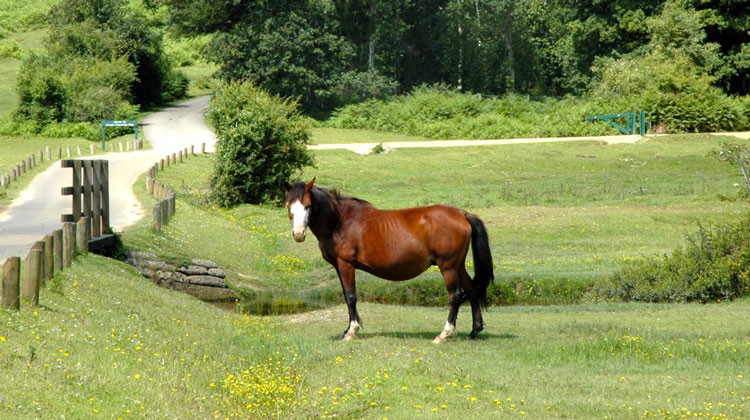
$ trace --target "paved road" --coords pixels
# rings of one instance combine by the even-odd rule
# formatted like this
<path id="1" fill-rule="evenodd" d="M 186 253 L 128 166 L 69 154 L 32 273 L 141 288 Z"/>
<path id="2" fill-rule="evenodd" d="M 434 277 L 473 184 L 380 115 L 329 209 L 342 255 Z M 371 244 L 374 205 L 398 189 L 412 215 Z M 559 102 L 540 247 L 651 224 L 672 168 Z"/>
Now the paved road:
<path id="1" fill-rule="evenodd" d="M 156 161 L 166 155 L 176 152 L 192 145 L 199 147 L 201 143 L 207 143 L 207 151 L 212 151 L 216 136 L 203 124 L 202 112 L 207 108 L 209 98 L 205 96 L 193 99 L 150 115 L 142 121 L 144 135 L 153 145 L 153 150 L 133 152 L 104 154 L 95 158 L 109 160 L 110 182 L 110 224 L 114 230 L 119 231 L 140 219 L 144 212 L 132 191 L 132 186 L 138 177 Z M 0 214 L 0 263 L 10 256 L 25 256 L 33 243 L 60 227 L 60 215 L 71 213 L 72 197 L 60 195 L 61 188 L 72 185 L 72 170 L 61 168 L 58 162 L 36 176 L 27 189 Z"/>

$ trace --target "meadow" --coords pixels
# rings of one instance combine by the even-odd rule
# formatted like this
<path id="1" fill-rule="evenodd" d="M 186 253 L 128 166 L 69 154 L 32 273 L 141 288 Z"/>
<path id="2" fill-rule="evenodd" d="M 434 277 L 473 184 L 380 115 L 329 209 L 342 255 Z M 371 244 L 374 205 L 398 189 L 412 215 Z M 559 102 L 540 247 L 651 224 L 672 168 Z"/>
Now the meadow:
<path id="1" fill-rule="evenodd" d="M 317 152 L 317 168 L 306 170 L 303 179 L 317 178 L 317 183 L 369 201 L 382 209 L 443 203 L 462 207 L 479 215 L 487 224 L 495 262 L 496 284 L 492 292 L 493 303 L 551 304 L 584 302 L 589 286 L 629 261 L 670 252 L 699 226 L 732 219 L 748 211 L 736 169 L 708 155 L 726 138 L 706 135 L 680 135 L 654 138 L 639 144 L 607 146 L 597 142 L 582 142 L 501 147 L 466 147 L 424 150 L 405 149 L 386 154 L 362 156 L 346 151 Z M 250 298 L 321 307 L 341 300 L 340 286 L 333 270 L 321 259 L 314 236 L 301 245 L 291 240 L 285 210 L 275 206 L 241 206 L 224 210 L 210 204 L 208 180 L 212 164 L 210 157 L 200 156 L 160 174 L 158 179 L 174 187 L 181 202 L 176 216 L 162 234 L 153 234 L 147 220 L 124 233 L 125 242 L 134 248 L 169 255 L 194 251 L 225 266 L 237 286 L 244 287 Z M 358 272 L 358 292 L 362 301 L 444 306 L 446 297 L 440 274 L 433 268 L 416 280 L 400 283 L 386 282 Z M 143 181 L 135 189 L 147 201 Z"/>
<path id="2" fill-rule="evenodd" d="M 467 339 L 470 312 L 464 307 L 459 315 L 457 336 L 439 347 L 430 343 L 448 316 L 442 282 L 436 271 L 400 285 L 360 275 L 360 311 L 365 328 L 352 343 L 337 340 L 348 320 L 335 274 L 320 258 L 313 236 L 301 245 L 291 240 L 285 210 L 273 205 L 218 209 L 208 202 L 208 180 L 213 162 L 211 156 L 193 156 L 158 175 L 178 192 L 177 213 L 161 233 L 154 235 L 146 218 L 121 234 L 126 247 L 167 256 L 209 258 L 218 262 L 236 286 L 243 286 L 250 299 L 292 303 L 299 299 L 325 308 L 287 315 L 260 316 L 221 309 L 183 294 L 158 287 L 125 264 L 93 255 L 78 258 L 71 269 L 55 277 L 42 291 L 39 308 L 24 305 L 19 313 L 0 310 L 0 418 L 217 418 L 221 419 L 324 418 L 400 419 L 407 418 L 606 418 L 615 419 L 746 418 L 750 395 L 746 368 L 750 360 L 750 299 L 713 304 L 585 303 L 585 287 L 627 261 L 670 250 L 699 222 L 727 220 L 747 211 L 735 169 L 708 155 L 724 139 L 706 135 L 659 137 L 640 144 L 610 146 L 589 142 L 501 147 L 399 150 L 388 154 L 361 156 L 342 151 L 317 152 L 317 167 L 301 175 L 388 208 L 439 202 L 463 206 L 483 217 L 489 229 L 499 283 L 511 287 L 518 305 L 491 306 L 485 313 L 486 328 L 477 341 Z M 407 302 L 423 297 L 435 307 L 374 304 L 387 296 L 405 296 Z M 145 206 L 152 204 L 141 178 L 134 189 Z"/>
<path id="3" fill-rule="evenodd" d="M 92 255 L 78 258 L 72 268 L 59 275 L 42 290 L 40 307 L 23 306 L 21 312 L 0 311 L 0 418 L 216 418 L 220 419 L 323 418 L 401 419 L 408 418 L 456 419 L 517 418 L 681 419 L 685 418 L 746 419 L 750 397 L 747 367 L 750 362 L 750 300 L 707 305 L 606 304 L 492 307 L 485 314 L 487 328 L 478 341 L 467 340 L 469 313 L 463 309 L 459 317 L 459 335 L 440 347 L 429 342 L 445 321 L 446 309 L 372 304 L 360 305 L 365 327 L 357 340 L 345 343 L 337 339 L 346 321 L 345 306 L 294 315 L 261 317 L 225 311 L 177 292 L 159 288 L 123 263 Z"/>

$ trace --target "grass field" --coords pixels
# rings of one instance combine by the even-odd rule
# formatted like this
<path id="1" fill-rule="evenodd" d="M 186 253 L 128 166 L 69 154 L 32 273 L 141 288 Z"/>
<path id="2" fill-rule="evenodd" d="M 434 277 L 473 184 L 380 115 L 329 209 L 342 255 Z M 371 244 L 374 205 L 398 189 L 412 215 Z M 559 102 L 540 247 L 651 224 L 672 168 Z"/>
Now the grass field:
<path id="1" fill-rule="evenodd" d="M 534 303 L 579 303 L 587 287 L 628 261 L 669 252 L 682 242 L 684 235 L 696 231 L 698 224 L 731 219 L 747 211 L 747 204 L 739 196 L 741 179 L 735 169 L 707 155 L 719 146 L 721 138 L 699 135 L 658 138 L 641 144 L 604 146 L 594 142 L 421 150 L 406 149 L 383 155 L 360 156 L 346 151 L 318 152 L 317 167 L 304 173 L 305 180 L 317 176 L 318 183 L 367 200 L 384 209 L 443 202 L 465 208 L 480 215 L 488 226 L 499 286 L 515 291 L 509 302 Z M 207 201 L 211 158 L 199 157 L 159 175 L 159 179 L 175 187 L 181 200 L 177 215 L 163 233 L 154 236 L 146 220 L 124 235 L 127 245 L 168 255 L 190 252 L 196 245 L 218 240 L 216 247 L 198 247 L 200 255 L 217 261 L 229 270 L 234 280 L 255 290 L 261 298 L 266 294 L 292 296 L 304 295 L 313 305 L 339 301 L 341 292 L 334 271 L 321 259 L 314 236 L 301 245 L 291 240 L 285 210 L 271 206 L 242 206 L 226 211 L 211 206 Z M 392 284 L 358 272 L 358 292 L 361 299 L 379 302 L 408 300 L 410 296 L 426 304 L 444 304 L 445 295 L 439 273 L 434 268 L 415 281 Z M 144 195 L 143 183 L 139 183 L 140 194 Z M 426 287 L 428 296 L 418 295 Z"/>
<path id="2" fill-rule="evenodd" d="M 124 264 L 95 256 L 81 257 L 42 291 L 39 308 L 23 307 L 20 313 L 0 310 L 0 418 L 233 418 L 347 418 L 380 419 L 593 418 L 628 419 L 651 418 L 747 418 L 750 395 L 747 367 L 750 362 L 750 300 L 731 303 L 678 305 L 616 304 L 490 308 L 484 316 L 488 327 L 476 342 L 466 338 L 470 313 L 463 310 L 459 317 L 459 335 L 440 347 L 429 343 L 445 321 L 446 309 L 363 304 L 360 309 L 366 328 L 353 343 L 336 340 L 347 321 L 344 305 L 320 311 L 276 317 L 259 317 L 230 313 L 176 292 L 158 288 Z"/>

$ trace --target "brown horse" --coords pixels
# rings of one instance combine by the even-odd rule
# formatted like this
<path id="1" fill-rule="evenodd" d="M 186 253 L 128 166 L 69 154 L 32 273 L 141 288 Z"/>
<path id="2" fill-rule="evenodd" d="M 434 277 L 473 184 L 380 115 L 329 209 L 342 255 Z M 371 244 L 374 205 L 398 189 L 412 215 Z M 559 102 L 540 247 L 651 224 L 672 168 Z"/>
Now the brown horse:
<path id="1" fill-rule="evenodd" d="M 475 338 L 484 327 L 481 310 L 487 304 L 486 289 L 494 278 L 492 257 L 484 224 L 478 217 L 458 208 L 441 205 L 394 210 L 379 210 L 366 201 L 341 195 L 336 192 L 314 186 L 315 178 L 308 183 L 287 184 L 285 204 L 289 211 L 293 238 L 298 242 L 304 242 L 307 226 L 317 238 L 323 258 L 334 267 L 340 279 L 349 312 L 350 322 L 342 337 L 345 341 L 353 338 L 362 325 L 356 308 L 355 268 L 385 279 L 399 281 L 414 278 L 433 265 L 437 265 L 444 278 L 450 301 L 450 311 L 443 330 L 433 341 L 439 344 L 455 333 L 459 306 L 468 299 L 472 306 L 473 326 L 470 337 Z M 471 241 L 476 275 L 472 281 L 466 270 L 464 261 Z"/>

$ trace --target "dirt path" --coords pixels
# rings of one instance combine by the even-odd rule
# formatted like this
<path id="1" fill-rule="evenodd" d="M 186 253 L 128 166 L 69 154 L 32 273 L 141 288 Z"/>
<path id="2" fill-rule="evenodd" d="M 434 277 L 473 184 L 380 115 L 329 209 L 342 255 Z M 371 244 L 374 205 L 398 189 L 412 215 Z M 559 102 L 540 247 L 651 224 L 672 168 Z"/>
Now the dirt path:
<path id="1" fill-rule="evenodd" d="M 562 137 L 541 138 L 502 139 L 482 140 L 444 140 L 400 142 L 366 143 L 348 143 L 315 145 L 308 147 L 312 150 L 325 150 L 344 149 L 360 154 L 369 154 L 374 147 L 380 144 L 387 150 L 406 148 L 460 147 L 467 146 L 489 146 L 557 142 L 586 141 L 602 141 L 608 144 L 617 144 L 634 143 L 658 136 L 648 134 L 645 138 L 638 135 L 619 135 L 617 136 Z M 734 136 L 743 139 L 750 139 L 750 132 L 738 132 L 736 133 L 713 133 L 719 135 Z"/>

